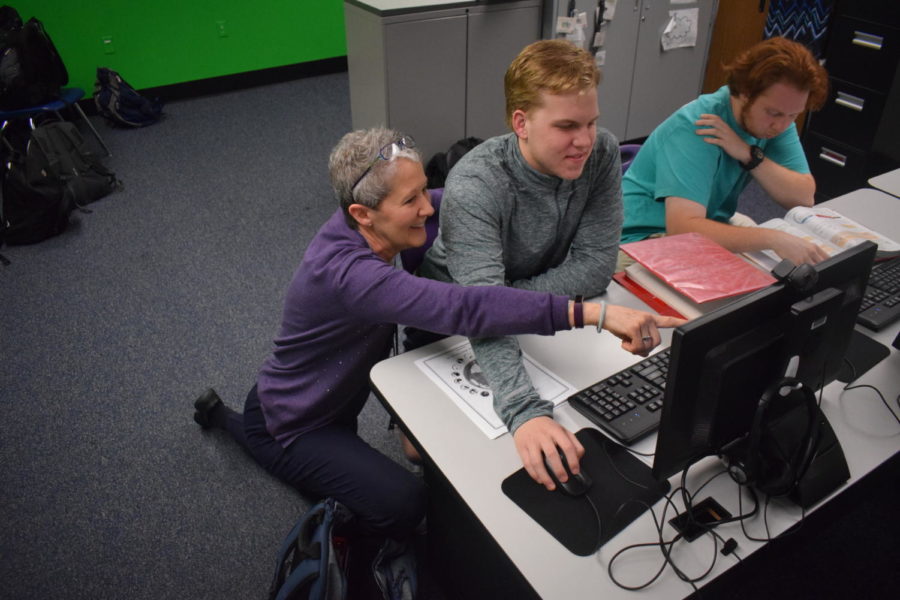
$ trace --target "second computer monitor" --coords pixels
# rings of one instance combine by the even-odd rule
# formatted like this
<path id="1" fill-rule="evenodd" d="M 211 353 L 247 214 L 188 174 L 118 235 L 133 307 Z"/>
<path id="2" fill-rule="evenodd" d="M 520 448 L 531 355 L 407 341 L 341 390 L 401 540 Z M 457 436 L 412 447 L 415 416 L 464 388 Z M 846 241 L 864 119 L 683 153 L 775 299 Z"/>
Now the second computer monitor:
<path id="1" fill-rule="evenodd" d="M 767 389 L 786 375 L 791 375 L 809 389 L 816 390 L 834 380 L 841 368 L 877 247 L 869 241 L 824 261 L 815 267 L 815 283 L 803 291 L 788 283 L 775 284 L 677 328 L 673 334 L 671 358 L 652 474 L 658 479 L 667 479 L 705 456 L 720 455 L 749 436 L 760 400 Z"/>

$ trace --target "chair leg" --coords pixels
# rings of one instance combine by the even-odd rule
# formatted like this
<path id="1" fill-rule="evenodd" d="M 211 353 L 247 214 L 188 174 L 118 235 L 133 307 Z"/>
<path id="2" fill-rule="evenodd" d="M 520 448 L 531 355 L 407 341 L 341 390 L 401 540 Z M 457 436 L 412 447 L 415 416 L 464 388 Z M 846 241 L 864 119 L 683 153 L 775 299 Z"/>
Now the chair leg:
<path id="1" fill-rule="evenodd" d="M 76 101 L 72 105 L 77 111 L 80 115 L 83 121 L 86 123 L 93 133 L 93 134 L 105 151 L 107 157 L 111 157 L 111 153 L 109 149 L 95 128 L 85 114 Z"/>

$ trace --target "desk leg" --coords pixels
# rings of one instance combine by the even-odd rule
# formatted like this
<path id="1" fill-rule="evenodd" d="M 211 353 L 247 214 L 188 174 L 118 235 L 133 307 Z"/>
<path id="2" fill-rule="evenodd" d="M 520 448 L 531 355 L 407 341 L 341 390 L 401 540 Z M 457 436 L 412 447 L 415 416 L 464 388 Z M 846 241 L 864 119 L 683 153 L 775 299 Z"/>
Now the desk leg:
<path id="1" fill-rule="evenodd" d="M 541 599 L 537 594 L 439 470 L 430 465 L 425 469 L 425 480 L 429 490 L 428 525 L 428 546 L 429 562 L 444 588 L 455 598 L 463 599 L 516 600 Z"/>
<path id="2" fill-rule="evenodd" d="M 380 393 L 376 385 L 372 385 L 372 391 L 423 458 L 424 474 L 428 492 L 427 527 L 427 549 L 429 568 L 444 590 L 450 595 L 448 599 L 469 600 L 541 600 L 537 594 L 442 473 L 434 464 L 427 452 Z"/>

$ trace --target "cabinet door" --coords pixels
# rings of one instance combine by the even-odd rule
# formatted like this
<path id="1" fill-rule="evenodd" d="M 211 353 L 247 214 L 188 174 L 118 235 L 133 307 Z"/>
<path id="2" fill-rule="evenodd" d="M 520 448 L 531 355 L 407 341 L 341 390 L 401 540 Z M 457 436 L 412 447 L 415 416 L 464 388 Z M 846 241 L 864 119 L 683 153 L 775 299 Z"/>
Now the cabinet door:
<path id="1" fill-rule="evenodd" d="M 468 28 L 466 107 L 466 135 L 483 139 L 508 132 L 505 122 L 505 108 L 504 75 L 510 63 L 524 47 L 540 38 L 540 4 L 521 8 L 506 8 L 501 5 L 480 11 L 474 9 L 469 13 Z"/>
<path id="2" fill-rule="evenodd" d="M 607 129 L 621 142 L 629 139 L 626 135 L 630 106 L 640 19 L 640 0 L 620 0 L 617 4 L 614 19 L 605 25 L 604 47 L 605 59 L 601 67 L 602 79 L 598 88 L 598 101 L 600 114 L 598 124 Z"/>
<path id="3" fill-rule="evenodd" d="M 700 0 L 696 3 L 676 4 L 661 0 L 643 0 L 642 5 L 629 113 L 625 139 L 633 139 L 647 136 L 666 118 L 681 106 L 697 97 L 701 89 L 710 35 L 710 28 L 717 4 L 715 0 Z M 662 35 L 669 22 L 669 9 L 685 9 L 699 7 L 696 46 L 663 51 L 661 43 Z M 617 12 L 622 9 L 621 2 Z"/>
<path id="4" fill-rule="evenodd" d="M 464 49 L 466 45 L 466 15 L 462 15 L 434 18 L 425 17 L 386 24 L 384 37 L 388 112 L 388 125 L 414 137 L 425 162 L 436 152 L 445 151 L 455 141 L 465 136 L 465 106 L 466 66 Z"/>

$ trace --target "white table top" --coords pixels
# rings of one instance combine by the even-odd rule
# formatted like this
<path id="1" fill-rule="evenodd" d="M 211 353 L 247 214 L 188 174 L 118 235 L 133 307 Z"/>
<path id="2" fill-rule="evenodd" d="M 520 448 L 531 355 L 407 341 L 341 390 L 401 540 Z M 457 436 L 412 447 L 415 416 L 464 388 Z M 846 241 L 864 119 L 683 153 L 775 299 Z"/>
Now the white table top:
<path id="1" fill-rule="evenodd" d="M 872 186 L 889 193 L 896 197 L 900 197 L 900 168 L 899 168 L 892 171 L 870 178 L 868 182 Z"/>
<path id="2" fill-rule="evenodd" d="M 649 512 L 603 546 L 597 554 L 586 558 L 573 555 L 501 492 L 501 481 L 522 467 L 511 436 L 507 434 L 491 441 L 414 365 L 415 360 L 462 340 L 455 337 L 378 363 L 372 370 L 371 380 L 438 467 L 540 596 L 546 600 L 590 597 L 670 599 L 689 595 L 693 590 L 668 570 L 648 589 L 633 593 L 615 586 L 606 573 L 610 556 L 628 544 L 654 541 L 658 538 Z M 900 429 L 872 390 L 863 389 L 841 392 L 842 384 L 835 382 L 824 389 L 822 407 L 844 449 L 853 483 L 900 450 Z M 584 329 L 558 333 L 554 336 L 519 336 L 524 351 L 579 389 L 634 363 L 639 359 L 622 350 L 613 336 Z M 900 238 L 900 204 L 897 199 L 876 190 L 861 190 L 829 201 L 827 205 L 894 238 Z M 616 561 L 616 576 L 627 585 L 642 581 L 661 564 L 659 550 L 645 550 Z M 893 399 L 900 393 L 900 352 L 894 351 L 860 380 L 878 387 L 886 398 Z M 708 535 L 692 543 L 675 545 L 674 557 L 688 573 L 701 573 L 708 567 L 713 549 Z M 768 526 L 772 537 L 785 530 L 800 517 L 800 510 L 791 504 L 773 501 L 768 510 Z M 735 515 L 739 513 L 737 486 L 723 475 L 704 489 Z M 555 419 L 573 432 L 592 425 L 565 402 L 555 410 Z M 695 488 L 722 466 L 717 460 L 708 459 L 691 468 L 687 486 Z M 738 539 L 742 558 L 764 545 L 746 540 L 737 524 L 721 528 L 720 535 Z M 647 308 L 633 296 L 613 282 L 605 299 L 609 302 Z M 877 334 L 862 330 L 888 346 L 900 327 L 900 323 Z M 765 527 L 761 516 L 745 524 L 752 536 L 765 538 Z M 708 581 L 737 563 L 733 557 L 720 557 Z M 655 434 L 632 447 L 639 452 L 654 452 Z M 665 331 L 663 347 L 668 345 L 672 334 Z"/>

